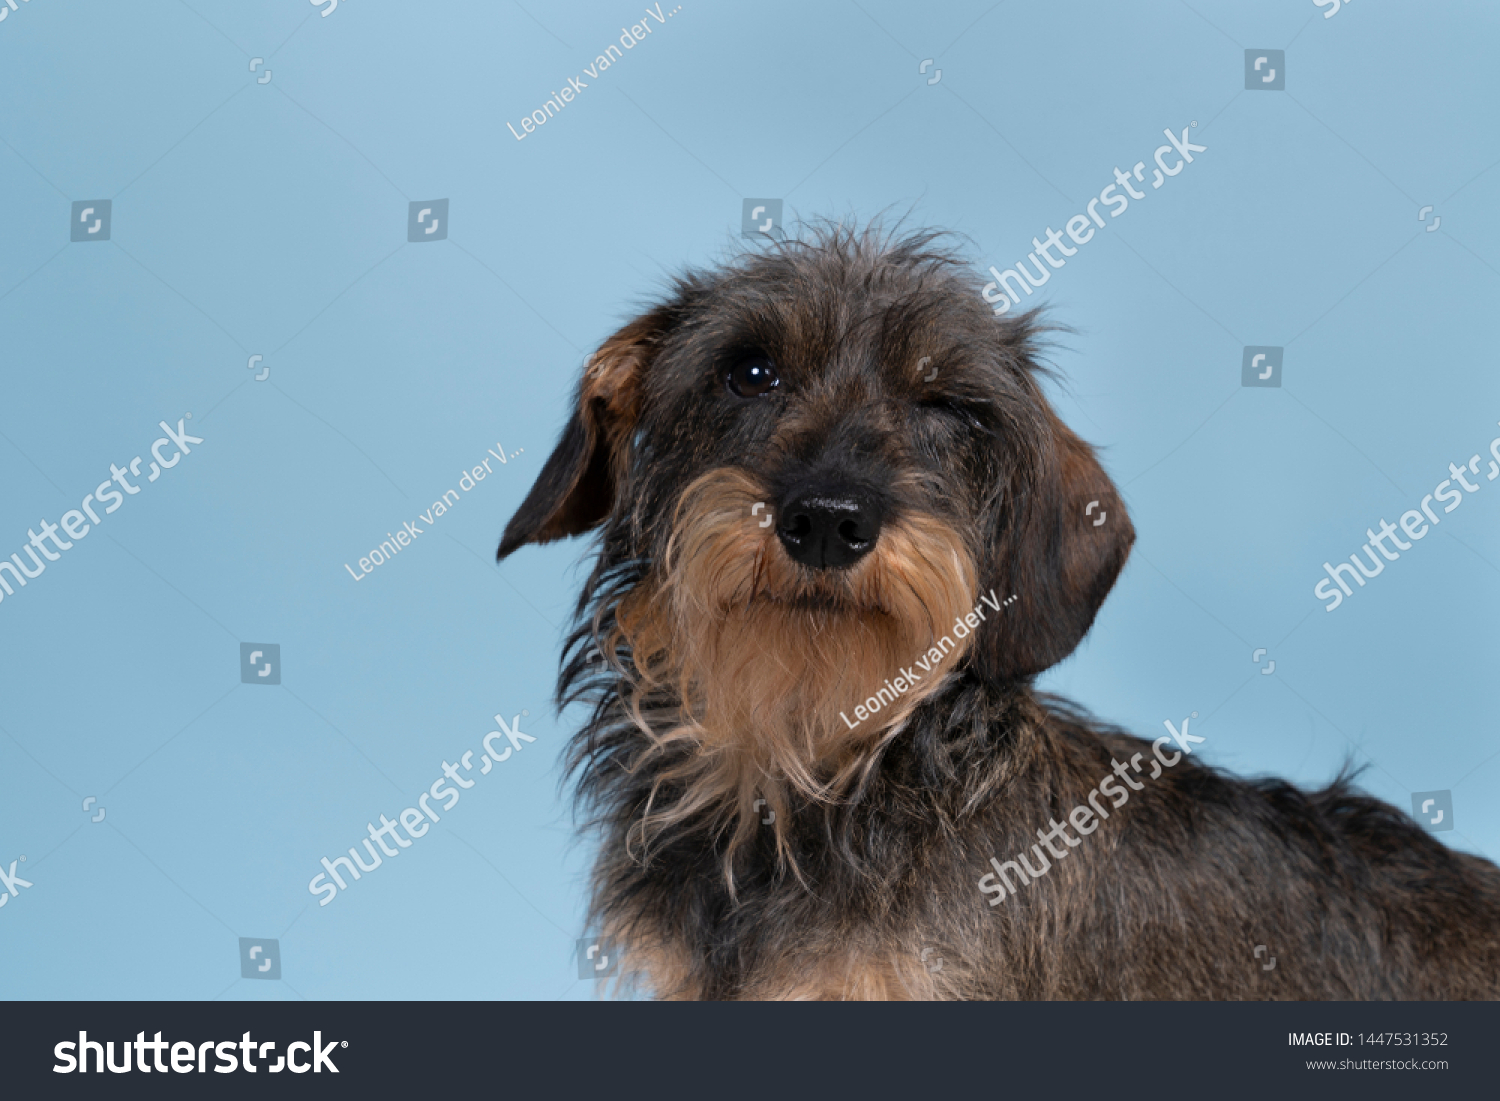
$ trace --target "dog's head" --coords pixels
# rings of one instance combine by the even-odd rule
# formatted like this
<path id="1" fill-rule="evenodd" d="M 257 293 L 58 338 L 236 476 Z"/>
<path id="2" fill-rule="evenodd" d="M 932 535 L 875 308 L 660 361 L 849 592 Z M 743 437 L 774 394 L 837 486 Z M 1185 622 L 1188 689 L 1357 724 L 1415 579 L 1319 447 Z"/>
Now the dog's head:
<path id="1" fill-rule="evenodd" d="M 995 319 L 968 268 L 931 233 L 893 239 L 872 231 L 826 228 L 677 280 L 671 295 L 606 341 L 585 367 L 574 414 L 535 485 L 504 533 L 498 554 L 605 526 L 601 554 L 612 564 L 638 562 L 643 578 L 616 608 L 616 637 L 596 640 L 608 656 L 628 652 L 634 673 L 650 683 L 672 682 L 702 744 L 725 751 L 780 741 L 775 771 L 812 774 L 863 740 L 889 731 L 950 672 L 962 665 L 996 686 L 1022 681 L 1069 655 L 1087 631 L 1127 556 L 1134 534 L 1118 494 L 1091 451 L 1054 413 L 1037 383 L 1034 318 Z"/>

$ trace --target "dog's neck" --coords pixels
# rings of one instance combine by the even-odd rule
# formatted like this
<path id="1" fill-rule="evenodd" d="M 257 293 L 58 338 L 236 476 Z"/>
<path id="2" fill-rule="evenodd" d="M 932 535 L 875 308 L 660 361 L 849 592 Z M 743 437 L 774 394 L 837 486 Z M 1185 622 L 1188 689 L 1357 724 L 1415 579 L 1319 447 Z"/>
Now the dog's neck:
<path id="1" fill-rule="evenodd" d="M 733 727 L 712 727 L 670 691 L 642 692 L 630 669 L 617 678 L 608 722 L 620 740 L 610 760 L 595 758 L 593 767 L 628 783 L 616 787 L 599 771 L 588 789 L 614 788 L 616 825 L 629 830 L 629 841 L 648 853 L 658 844 L 695 835 L 721 853 L 726 877 L 732 880 L 736 852 L 754 837 L 770 830 L 779 862 L 795 863 L 789 838 L 795 825 L 858 820 L 870 789 L 883 781 L 882 770 L 899 770 L 902 785 L 923 787 L 952 814 L 978 805 L 1018 767 L 1023 747 L 1047 714 L 1027 687 L 989 687 L 970 672 L 951 671 L 899 703 L 884 723 L 872 719 L 850 731 L 846 723 L 795 730 L 796 739 L 764 740 L 778 732 L 756 723 Z M 806 749 L 790 762 L 780 753 Z"/>

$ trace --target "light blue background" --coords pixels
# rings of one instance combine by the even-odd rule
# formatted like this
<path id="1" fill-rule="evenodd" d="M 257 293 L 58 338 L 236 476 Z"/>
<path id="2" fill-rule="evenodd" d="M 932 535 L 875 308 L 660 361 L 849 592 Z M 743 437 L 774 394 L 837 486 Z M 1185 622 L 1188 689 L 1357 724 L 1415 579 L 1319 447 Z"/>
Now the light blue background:
<path id="1" fill-rule="evenodd" d="M 782 196 L 790 214 L 869 217 L 886 209 L 969 236 L 978 266 L 1009 266 L 1125 169 L 1189 124 L 1206 153 L 1099 233 L 1039 294 L 1074 332 L 1058 337 L 1059 409 L 1104 455 L 1141 533 L 1134 556 L 1080 653 L 1045 679 L 1101 715 L 1153 736 L 1194 710 L 1209 759 L 1239 771 L 1323 783 L 1352 755 L 1370 791 L 1409 811 L 1412 791 L 1452 790 L 1456 847 L 1500 857 L 1500 748 L 1494 711 L 1500 564 L 1500 482 L 1489 484 L 1331 615 L 1312 594 L 1324 560 L 1344 558 L 1500 433 L 1496 295 L 1500 288 L 1500 15 L 1492 4 L 1349 4 L 1330 19 L 1309 0 L 1245 3 L 687 3 L 540 130 L 518 143 L 508 130 L 644 16 L 642 5 L 345 0 L 326 18 L 305 0 L 27 0 L 0 25 L 0 555 L 19 549 L 41 517 L 53 521 L 185 415 L 203 444 L 0 606 L 0 862 L 33 882 L 0 911 L 0 995 L 12 998 L 590 998 L 573 959 L 589 848 L 575 844 L 556 760 L 578 716 L 552 714 L 551 692 L 584 544 L 527 549 L 497 568 L 497 537 L 554 443 L 581 360 L 684 263 L 710 263 L 735 238 L 744 196 Z M 321 908 L 307 882 L 383 813 L 394 816 L 490 729 L 524 708 L 533 742 L 473 787 L 427 836 Z M 497 444 L 516 453 L 398 557 L 357 583 L 343 569 L 435 500 Z M 280 938 L 282 982 L 239 979 L 238 936 Z M 68 244 L 72 200 L 113 199 L 111 242 Z M 1286 92 L 1244 91 L 1244 49 L 1286 49 Z M 1285 346 L 1283 388 L 1241 388 L 1242 346 Z M 408 201 L 450 199 L 449 240 L 407 244 Z M 239 683 L 240 641 L 281 645 L 281 687 Z M 1431 203 L 1442 224 L 1426 233 L 1417 209 Z"/>

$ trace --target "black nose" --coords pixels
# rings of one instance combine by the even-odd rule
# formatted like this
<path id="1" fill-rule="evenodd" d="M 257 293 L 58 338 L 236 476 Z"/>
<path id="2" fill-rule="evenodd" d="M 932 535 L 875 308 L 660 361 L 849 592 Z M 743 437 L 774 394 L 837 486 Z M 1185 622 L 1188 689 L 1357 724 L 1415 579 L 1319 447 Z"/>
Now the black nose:
<path id="1" fill-rule="evenodd" d="M 777 533 L 788 554 L 798 563 L 814 568 L 839 568 L 851 566 L 874 547 L 879 535 L 882 517 L 878 503 L 868 494 L 860 491 L 814 489 L 793 494 L 779 510 L 780 522 Z"/>

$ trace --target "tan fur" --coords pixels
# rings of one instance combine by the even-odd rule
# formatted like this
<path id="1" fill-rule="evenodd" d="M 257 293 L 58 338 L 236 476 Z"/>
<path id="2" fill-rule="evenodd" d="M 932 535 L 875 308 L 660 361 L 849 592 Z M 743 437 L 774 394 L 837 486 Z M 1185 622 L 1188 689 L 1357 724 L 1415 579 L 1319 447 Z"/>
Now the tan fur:
<path id="1" fill-rule="evenodd" d="M 733 814 L 731 851 L 761 826 L 758 798 L 774 815 L 779 846 L 792 792 L 815 801 L 836 801 L 858 780 L 880 742 L 894 736 L 909 713 L 964 659 L 969 639 L 959 640 L 918 682 L 867 720 L 857 721 L 854 709 L 933 647 L 976 602 L 976 567 L 957 532 L 927 515 L 899 517 L 887 526 L 875 551 L 848 571 L 809 571 L 793 562 L 751 508 L 769 495 L 748 473 L 719 468 L 694 481 L 681 496 L 665 562 L 623 602 L 618 618 L 618 638 L 604 640 L 600 650 L 611 655 L 622 642 L 630 648 L 638 674 L 630 699 L 638 726 L 658 753 L 688 743 L 695 751 L 658 782 L 682 781 L 689 791 L 667 811 L 648 811 L 633 838 L 647 850 L 654 832 L 702 811 Z M 665 734 L 652 721 L 644 697 L 657 687 L 670 687 L 683 703 Z"/>
<path id="2" fill-rule="evenodd" d="M 601 421 L 615 430 L 609 432 L 611 445 L 627 434 L 624 430 L 637 421 L 643 368 L 652 351 L 650 338 L 659 325 L 656 315 L 649 314 L 627 325 L 607 340 L 588 360 L 585 367 L 580 395 L 582 404 L 600 406 L 603 414 Z"/>
<path id="3" fill-rule="evenodd" d="M 623 956 L 623 971 L 617 984 L 618 989 L 648 988 L 655 999 L 662 1000 L 699 1000 L 703 994 L 692 978 L 693 972 L 691 954 L 682 942 L 664 942 L 643 931 L 635 931 L 615 924 L 607 934 L 610 943 L 626 946 Z"/>

